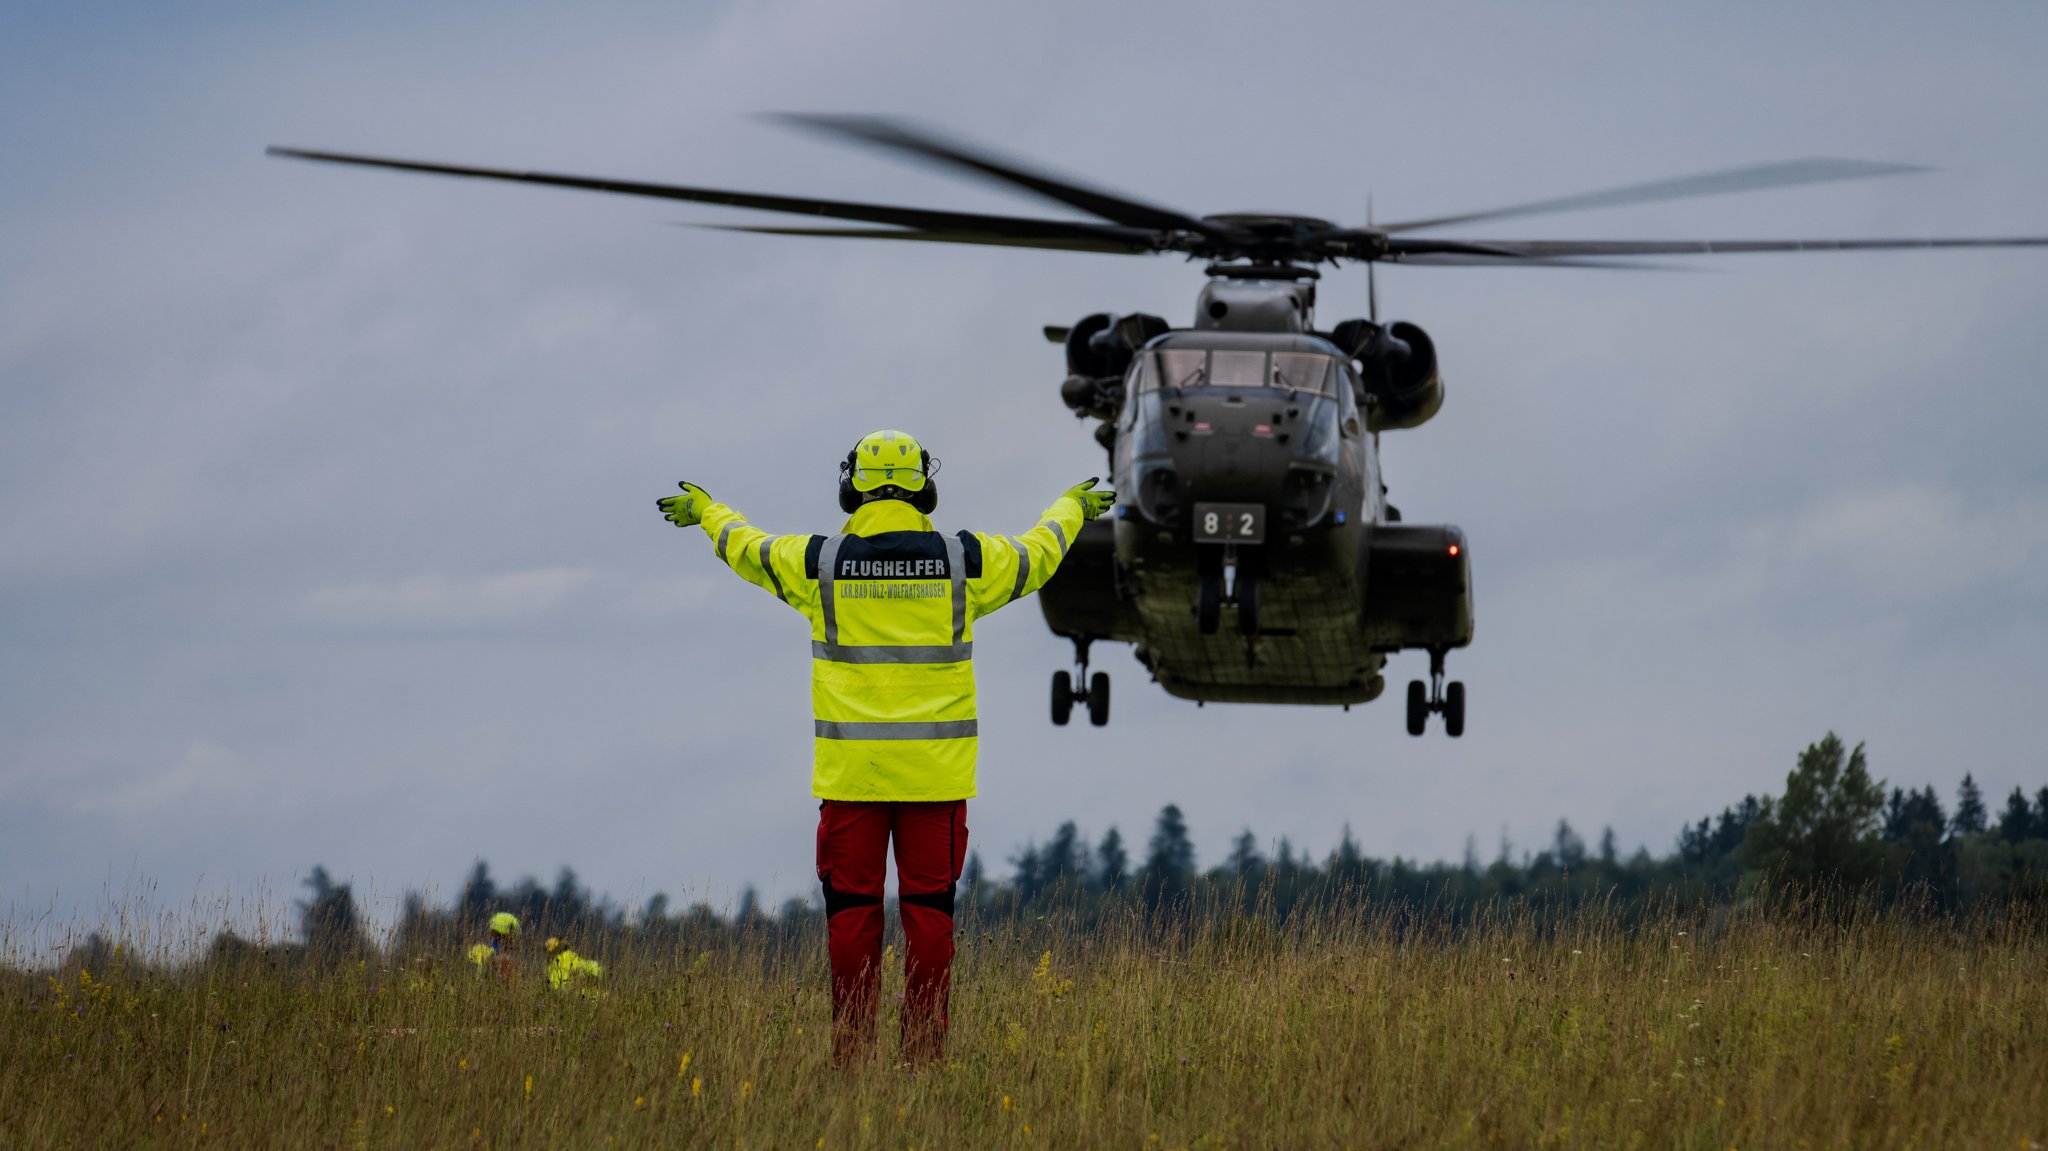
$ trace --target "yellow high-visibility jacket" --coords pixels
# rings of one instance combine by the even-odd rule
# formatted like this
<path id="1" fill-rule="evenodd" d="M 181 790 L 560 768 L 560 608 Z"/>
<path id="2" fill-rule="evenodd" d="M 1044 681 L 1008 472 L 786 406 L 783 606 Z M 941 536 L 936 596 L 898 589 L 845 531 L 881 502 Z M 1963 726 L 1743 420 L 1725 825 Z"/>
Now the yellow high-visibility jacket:
<path id="1" fill-rule="evenodd" d="M 1041 588 L 1058 567 L 1085 518 L 1078 500 L 1063 496 L 1044 512 L 1037 527 L 1016 537 L 966 532 L 941 535 L 928 518 L 900 500 L 879 500 L 860 506 L 836 535 L 771 535 L 754 527 L 732 508 L 713 502 L 701 521 L 718 554 L 736 573 L 804 614 L 811 621 L 815 797 L 851 801 L 950 801 L 976 795 L 977 718 L 972 659 L 973 621 Z"/>
<path id="2" fill-rule="evenodd" d="M 571 949 L 564 947 L 551 957 L 547 970 L 547 977 L 550 988 L 556 990 L 567 988 L 571 983 L 580 979 L 596 979 L 602 977 L 602 969 L 599 962 L 582 957 Z"/>
<path id="3" fill-rule="evenodd" d="M 480 943 L 471 946 L 466 953 L 467 957 L 476 967 L 480 974 L 492 973 L 502 978 L 509 978 L 516 972 L 516 964 L 511 956 L 504 954 L 499 948 L 487 943 Z"/>

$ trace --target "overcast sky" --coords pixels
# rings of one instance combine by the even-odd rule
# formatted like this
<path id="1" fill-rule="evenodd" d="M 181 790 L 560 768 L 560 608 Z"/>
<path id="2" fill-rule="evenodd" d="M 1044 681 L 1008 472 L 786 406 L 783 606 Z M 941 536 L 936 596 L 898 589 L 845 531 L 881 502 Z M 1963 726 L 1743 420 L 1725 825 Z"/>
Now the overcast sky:
<path id="1" fill-rule="evenodd" d="M 748 219 L 717 209 L 266 160 L 267 143 L 976 210 L 1047 212 L 1037 203 L 780 129 L 752 115 L 773 110 L 898 113 L 1192 213 L 1277 209 L 1351 221 L 1430 215 L 1720 167 L 1820 155 L 1932 165 L 1917 176 L 1467 228 L 1467 237 L 1741 238 L 2048 233 L 2048 9 L 2037 4 L 1655 5 L 912 4 L 833 1 L 616 7 L 604 19 L 550 5 L 286 7 L 25 3 L 0 8 L 0 906 L 9 925 L 290 896 L 316 862 L 383 902 L 416 887 L 448 899 L 479 855 L 506 879 L 573 865 L 588 884 L 636 906 L 654 891 L 724 903 L 749 880 L 772 900 L 813 890 L 805 624 L 656 516 L 651 501 L 687 476 L 773 531 L 833 531 L 834 461 L 867 429 L 908 427 L 946 460 L 941 527 L 1016 532 L 1103 456 L 1057 399 L 1063 363 L 1037 329 L 1104 309 L 1189 319 L 1200 270 L 1175 260 L 753 237 L 671 226 Z M 1558 818 L 1665 853 L 1682 823 L 1781 784 L 1799 749 L 1831 729 L 1867 745 L 1877 775 L 1951 796 L 1967 770 L 1993 799 L 2048 783 L 2048 387 L 2048 252 L 1730 257 L 1678 273 L 1393 268 L 1381 277 L 1382 310 L 1437 337 L 1450 399 L 1430 426 L 1384 439 L 1388 481 L 1410 522 L 1457 522 L 1473 541 L 1478 640 L 1450 664 L 1472 699 L 1465 739 L 1405 735 L 1399 689 L 1427 660 L 1397 657 L 1380 704 L 1344 711 L 1188 704 L 1157 691 L 1120 645 L 1097 649 L 1118 690 L 1110 728 L 1049 726 L 1045 684 L 1070 653 L 1025 603 L 980 626 L 981 789 L 969 825 L 991 868 L 1068 817 L 1141 843 L 1163 802 L 1184 807 L 1206 864 L 1244 827 L 1323 854 L 1349 824 L 1368 854 L 1433 859 L 1542 845 Z M 1361 273 L 1324 280 L 1321 320 L 1364 313 Z"/>

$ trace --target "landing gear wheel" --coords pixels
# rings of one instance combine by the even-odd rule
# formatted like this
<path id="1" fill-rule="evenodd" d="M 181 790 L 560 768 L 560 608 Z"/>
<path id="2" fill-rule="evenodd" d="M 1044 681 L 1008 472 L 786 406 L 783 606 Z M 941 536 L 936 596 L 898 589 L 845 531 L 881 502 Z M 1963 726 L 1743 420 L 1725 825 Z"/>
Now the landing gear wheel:
<path id="1" fill-rule="evenodd" d="M 1051 692 L 1051 718 L 1054 725 L 1063 726 L 1068 724 L 1075 701 L 1072 674 L 1065 670 L 1053 673 Z"/>
<path id="2" fill-rule="evenodd" d="M 1094 726 L 1106 726 L 1110 717 L 1110 683 L 1107 673 L 1097 672 L 1092 675 L 1086 702 L 1090 723 Z"/>
<path id="3" fill-rule="evenodd" d="M 1202 635 L 1212 635 L 1216 633 L 1220 621 L 1221 599 L 1221 578 L 1219 574 L 1210 573 L 1200 576 L 1197 590 L 1196 609 L 1199 630 Z"/>
<path id="4" fill-rule="evenodd" d="M 1443 714 L 1445 735 L 1457 739 L 1464 734 L 1466 703 L 1465 685 L 1459 681 L 1444 682 L 1444 666 L 1447 649 L 1433 646 L 1430 650 L 1430 678 L 1427 684 L 1420 680 L 1410 681 L 1407 700 L 1407 724 L 1409 733 L 1414 736 L 1421 736 L 1426 729 L 1427 717 L 1432 712 Z"/>
<path id="5" fill-rule="evenodd" d="M 1242 636 L 1249 637 L 1258 635 L 1260 631 L 1260 581 L 1255 577 L 1240 573 L 1235 584 L 1235 593 L 1238 630 Z"/>

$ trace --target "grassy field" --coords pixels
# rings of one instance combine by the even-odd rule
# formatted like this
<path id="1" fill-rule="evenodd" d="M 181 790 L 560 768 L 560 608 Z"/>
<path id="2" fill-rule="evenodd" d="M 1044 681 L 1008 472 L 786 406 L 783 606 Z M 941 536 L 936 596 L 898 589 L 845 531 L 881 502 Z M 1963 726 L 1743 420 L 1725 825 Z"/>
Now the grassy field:
<path id="1" fill-rule="evenodd" d="M 1370 906 L 1278 927 L 1234 917 L 1164 926 L 1123 921 L 1082 934 L 1059 918 L 962 932 L 949 1063 L 911 1075 L 887 1058 L 844 1072 L 830 1067 L 823 946 L 758 940 L 677 956 L 610 955 L 602 998 L 549 993 L 538 974 L 520 984 L 481 980 L 459 958 L 394 965 L 374 956 L 325 971 L 258 960 L 154 969 L 117 955 L 103 971 L 7 972 L 0 989 L 0 1148 L 138 1146 L 913 1148 L 1074 1147 L 2030 1147 L 2048 1143 L 2048 953 L 2040 926 L 2022 915 L 1961 926 L 1874 915 L 1833 920 L 1796 911 L 1654 916 L 1631 931 L 1600 911 L 1573 914 L 1541 931 L 1522 913 L 1457 928 Z M 892 955 L 886 1030 L 901 969 Z"/>

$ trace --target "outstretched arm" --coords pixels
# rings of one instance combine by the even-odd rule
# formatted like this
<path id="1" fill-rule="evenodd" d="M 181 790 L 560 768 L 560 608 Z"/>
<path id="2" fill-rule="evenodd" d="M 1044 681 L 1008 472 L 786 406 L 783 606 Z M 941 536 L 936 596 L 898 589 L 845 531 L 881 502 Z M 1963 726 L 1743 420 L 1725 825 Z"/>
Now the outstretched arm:
<path id="1" fill-rule="evenodd" d="M 716 501 L 695 485 L 683 481 L 681 495 L 662 498 L 657 502 L 666 519 L 680 527 L 701 525 L 719 556 L 742 578 L 774 594 L 792 607 L 802 610 L 805 599 L 813 594 L 811 582 L 805 577 L 804 557 L 810 536 L 776 536 L 752 526 L 737 510 Z"/>
<path id="2" fill-rule="evenodd" d="M 1038 526 L 1018 536 L 979 535 L 982 557 L 982 576 L 970 584 L 969 600 L 977 617 L 988 614 L 1039 589 L 1053 576 L 1085 521 L 1097 518 L 1115 502 L 1115 492 L 1094 490 L 1097 480 L 1093 478 L 1067 491 L 1041 514 Z"/>

